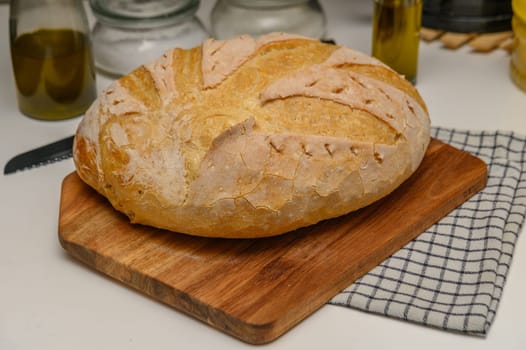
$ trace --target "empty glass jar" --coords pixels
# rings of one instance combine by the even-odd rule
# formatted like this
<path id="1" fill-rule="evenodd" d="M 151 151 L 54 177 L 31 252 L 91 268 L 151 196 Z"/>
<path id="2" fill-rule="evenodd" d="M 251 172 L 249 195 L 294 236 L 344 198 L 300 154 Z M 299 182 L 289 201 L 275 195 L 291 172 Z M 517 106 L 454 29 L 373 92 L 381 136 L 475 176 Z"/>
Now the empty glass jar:
<path id="1" fill-rule="evenodd" d="M 114 76 L 120 76 L 128 73 L 142 64 L 155 60 L 168 50 L 175 47 L 190 48 L 201 44 L 203 40 L 210 36 L 195 14 L 199 6 L 199 0 L 154 0 L 150 1 L 138 0 L 90 0 L 90 5 L 96 20 L 92 33 L 96 64 L 99 69 Z"/>
<path id="2" fill-rule="evenodd" d="M 325 36 L 326 20 L 323 10 L 317 0 L 218 0 L 213 8 L 211 16 L 211 24 L 213 35 L 218 39 L 224 39 L 243 34 L 249 34 L 256 37 L 269 32 L 286 32 L 321 39 Z"/>

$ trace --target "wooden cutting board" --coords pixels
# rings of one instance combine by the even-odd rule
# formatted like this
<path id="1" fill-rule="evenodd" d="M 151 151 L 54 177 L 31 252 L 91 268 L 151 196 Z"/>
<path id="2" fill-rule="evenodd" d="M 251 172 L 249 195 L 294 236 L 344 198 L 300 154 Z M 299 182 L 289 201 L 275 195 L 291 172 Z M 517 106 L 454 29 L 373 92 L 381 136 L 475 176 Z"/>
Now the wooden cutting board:
<path id="1" fill-rule="evenodd" d="M 59 238 L 62 245 L 71 255 L 92 267 L 120 281 L 246 342 L 258 344 L 272 341 L 319 308 L 331 298 L 364 274 L 369 271 L 456 207 L 484 187 L 486 182 L 486 166 L 480 159 L 433 139 L 423 162 L 415 174 L 392 194 L 377 203 L 351 214 L 279 236 L 260 239 L 214 239 L 194 237 L 129 223 L 126 217 L 114 210 L 105 199 L 82 182 L 74 172 L 63 180 L 59 224 Z"/>

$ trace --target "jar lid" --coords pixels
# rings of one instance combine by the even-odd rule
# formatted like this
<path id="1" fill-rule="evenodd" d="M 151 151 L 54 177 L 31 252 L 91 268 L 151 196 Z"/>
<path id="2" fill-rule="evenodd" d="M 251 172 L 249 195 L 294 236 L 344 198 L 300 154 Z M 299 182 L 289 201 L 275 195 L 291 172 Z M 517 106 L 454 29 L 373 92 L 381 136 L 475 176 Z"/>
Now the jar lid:
<path id="1" fill-rule="evenodd" d="M 138 29 L 148 29 L 170 25 L 184 21 L 193 16 L 199 7 L 200 0 L 190 0 L 164 1 L 162 0 L 148 1 L 141 0 L 125 1 L 90 0 L 90 7 L 95 18 L 99 21 L 107 25 L 121 28 Z"/>
<path id="2" fill-rule="evenodd" d="M 512 7 L 514 14 L 515 15 L 521 19 L 521 20 L 526 22 L 526 1 L 522 0 L 512 0 Z"/>

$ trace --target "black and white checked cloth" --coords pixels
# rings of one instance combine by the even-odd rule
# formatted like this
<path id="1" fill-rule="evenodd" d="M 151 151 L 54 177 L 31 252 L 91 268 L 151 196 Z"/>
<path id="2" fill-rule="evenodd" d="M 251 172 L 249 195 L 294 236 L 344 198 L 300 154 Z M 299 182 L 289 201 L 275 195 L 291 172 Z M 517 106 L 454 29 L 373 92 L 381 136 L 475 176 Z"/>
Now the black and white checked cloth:
<path id="1" fill-rule="evenodd" d="M 440 128 L 433 128 L 433 136 L 455 147 L 468 151 L 485 161 L 488 166 L 488 183 L 484 189 L 385 261 L 332 299 L 329 304 L 342 305 L 444 329 L 484 336 L 488 331 L 495 316 L 515 247 L 526 213 L 526 137 L 509 132 L 483 132 L 463 131 Z"/>

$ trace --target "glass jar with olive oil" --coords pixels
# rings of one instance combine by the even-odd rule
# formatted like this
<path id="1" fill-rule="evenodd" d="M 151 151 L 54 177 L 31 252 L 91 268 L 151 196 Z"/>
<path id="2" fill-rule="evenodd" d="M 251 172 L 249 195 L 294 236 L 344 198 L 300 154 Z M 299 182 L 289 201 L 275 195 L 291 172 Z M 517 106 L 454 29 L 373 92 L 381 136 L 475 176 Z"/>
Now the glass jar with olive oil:
<path id="1" fill-rule="evenodd" d="M 514 43 L 511 55 L 510 66 L 510 74 L 513 82 L 521 89 L 526 92 L 526 2 L 523 0 L 512 0 L 513 12 L 512 26 L 514 34 Z"/>
<path id="2" fill-rule="evenodd" d="M 385 63 L 414 84 L 416 83 L 418 64 L 419 36 L 421 24 L 422 12 L 422 0 L 374 0 L 373 27 L 372 50 L 372 55 Z"/>
<path id="3" fill-rule="evenodd" d="M 40 120 L 63 120 L 83 114 L 96 97 L 95 73 L 87 20 L 82 0 L 49 0 L 45 1 L 27 0 L 13 0 L 10 7 L 10 41 L 12 64 L 17 93 L 17 98 L 20 111 L 26 115 Z"/>

